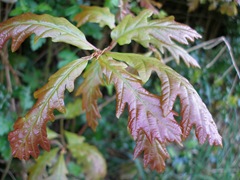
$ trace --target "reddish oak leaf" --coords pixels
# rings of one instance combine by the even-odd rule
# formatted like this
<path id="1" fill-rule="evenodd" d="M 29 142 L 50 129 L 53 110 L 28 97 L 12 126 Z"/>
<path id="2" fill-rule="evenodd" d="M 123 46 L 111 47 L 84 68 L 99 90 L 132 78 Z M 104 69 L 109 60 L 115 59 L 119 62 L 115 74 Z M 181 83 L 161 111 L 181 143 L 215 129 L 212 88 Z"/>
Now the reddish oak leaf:
<path id="1" fill-rule="evenodd" d="M 54 120 L 53 110 L 56 109 L 60 112 L 65 113 L 64 100 L 64 92 L 66 88 L 70 92 L 72 92 L 74 88 L 74 80 L 81 74 L 83 70 L 87 65 L 88 59 L 85 59 L 79 59 L 72 62 L 62 68 L 50 77 L 48 83 L 40 89 L 35 92 L 34 95 L 38 100 L 28 113 L 23 117 L 19 118 L 14 125 L 14 131 L 10 132 L 8 137 L 12 151 L 13 156 L 17 157 L 20 159 L 29 159 L 30 155 L 37 159 L 39 151 L 38 144 L 44 149 L 48 151 L 50 150 L 50 145 L 47 136 L 46 129 L 46 125 L 49 120 Z"/>
<path id="2" fill-rule="evenodd" d="M 100 60 L 101 65 L 107 81 L 110 83 L 114 83 L 116 91 L 116 98 L 117 102 L 116 109 L 116 116 L 119 117 L 124 110 L 127 103 L 128 105 L 129 118 L 128 121 L 128 126 L 132 135 L 136 141 L 138 137 L 141 130 L 144 132 L 151 143 L 156 140 L 162 143 L 171 142 L 181 142 L 181 130 L 179 126 L 173 117 L 174 113 L 170 112 L 167 116 L 163 116 L 163 112 L 161 108 L 160 101 L 160 97 L 150 93 L 143 88 L 140 80 L 125 70 L 126 66 L 125 64 L 102 57 Z"/>
<path id="3" fill-rule="evenodd" d="M 210 145 L 222 145 L 222 139 L 217 130 L 217 128 L 212 116 L 196 91 L 188 81 L 188 80 L 181 76 L 177 73 L 167 66 L 163 67 L 157 66 L 155 70 L 162 82 L 162 96 L 161 101 L 163 108 L 165 114 L 168 114 L 172 109 L 177 96 L 179 96 L 181 103 L 182 108 L 181 109 L 181 114 L 182 118 L 181 125 L 183 133 L 183 137 L 184 139 L 188 136 L 193 125 L 197 126 L 196 127 L 196 135 L 200 144 L 202 144 L 208 139 Z"/>
<path id="4" fill-rule="evenodd" d="M 146 82 L 149 78 L 152 71 L 155 71 L 159 77 L 162 83 L 161 107 L 163 111 L 163 116 L 168 117 L 169 113 L 172 114 L 172 110 L 177 96 L 179 96 L 182 105 L 181 112 L 182 119 L 181 124 L 183 136 L 184 140 L 188 136 L 193 125 L 197 126 L 196 127 L 196 135 L 200 144 L 204 143 L 207 138 L 210 145 L 222 145 L 222 139 L 217 130 L 216 125 L 210 113 L 198 94 L 191 84 L 189 83 L 187 79 L 183 77 L 172 69 L 159 61 L 158 59 L 148 57 L 141 55 L 126 53 L 107 53 L 107 55 L 115 59 L 126 62 L 130 66 L 134 68 L 138 71 L 140 77 Z"/>
<path id="5" fill-rule="evenodd" d="M 141 154 L 143 151 L 144 153 L 144 158 L 143 156 L 144 162 L 144 166 L 147 167 L 147 165 L 150 165 L 151 169 L 154 169 L 158 171 L 159 172 L 163 172 L 165 169 L 165 160 L 169 158 L 169 155 L 167 151 L 166 147 L 164 143 L 160 143 L 159 141 L 155 139 L 154 141 L 150 142 L 146 136 L 143 132 L 139 132 L 139 135 L 136 142 L 136 146 L 134 152 L 134 158 L 135 158 Z"/>
<path id="6" fill-rule="evenodd" d="M 46 14 L 44 15 L 38 15 L 30 13 L 26 13 L 9 19 L 1 23 L 0 24 L 0 50 L 8 39 L 12 38 L 12 51 L 16 51 L 20 46 L 23 41 L 32 34 L 36 34 L 35 41 L 36 41 L 40 38 L 44 38 L 51 37 L 53 42 L 64 42 L 78 47 L 87 50 L 98 49 L 87 41 L 84 34 L 76 27 L 64 18 L 60 18 L 51 16 Z"/>
<path id="7" fill-rule="evenodd" d="M 85 72 L 82 76 L 86 79 L 84 81 L 78 89 L 76 93 L 76 95 L 82 95 L 82 107 L 86 112 L 86 118 L 90 127 L 95 130 L 98 124 L 98 123 L 97 119 L 101 118 L 98 108 L 97 100 L 102 97 L 102 94 L 99 87 L 102 83 L 102 71 L 100 66 L 97 60 L 95 60 Z"/>

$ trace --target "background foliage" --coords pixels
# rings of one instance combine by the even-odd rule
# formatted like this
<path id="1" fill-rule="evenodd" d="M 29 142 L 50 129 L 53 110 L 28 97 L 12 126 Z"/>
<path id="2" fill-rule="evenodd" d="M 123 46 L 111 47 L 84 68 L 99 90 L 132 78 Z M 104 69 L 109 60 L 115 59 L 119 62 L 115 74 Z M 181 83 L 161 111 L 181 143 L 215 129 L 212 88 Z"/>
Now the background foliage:
<path id="1" fill-rule="evenodd" d="M 133 160 L 132 154 L 134 147 L 134 143 L 127 130 L 127 113 L 118 120 L 115 115 L 113 86 L 107 86 L 102 89 L 104 93 L 103 99 L 99 102 L 102 118 L 95 133 L 86 126 L 86 120 L 83 112 L 79 111 L 81 99 L 77 99 L 71 95 L 66 94 L 67 114 L 56 116 L 59 121 L 49 124 L 49 128 L 60 134 L 63 127 L 70 132 L 85 136 L 86 142 L 97 147 L 107 161 L 107 174 L 106 179 L 113 179 L 117 176 L 121 179 L 152 179 L 156 178 L 166 179 L 170 178 L 177 179 L 238 179 L 240 175 L 240 156 L 238 156 L 240 139 L 239 127 L 240 87 L 239 81 L 224 42 L 208 49 L 201 48 L 190 52 L 198 61 L 202 68 L 201 70 L 189 69 L 182 63 L 180 67 L 171 61 L 167 62 L 192 83 L 213 115 L 223 139 L 223 149 L 206 145 L 199 146 L 195 138 L 189 138 L 184 143 L 184 149 L 173 145 L 168 148 L 171 158 L 168 162 L 168 167 L 162 175 L 144 168 L 140 158 Z M 32 43 L 34 37 L 30 37 L 15 54 L 5 50 L 1 56 L 0 73 L 0 173 L 7 173 L 6 178 L 19 179 L 26 179 L 29 167 L 35 164 L 34 160 L 26 162 L 12 159 L 7 137 L 8 132 L 12 130 L 12 126 L 17 116 L 24 115 L 34 103 L 33 92 L 43 85 L 52 73 L 77 57 L 88 55 L 86 51 L 80 51 L 71 46 L 60 43 L 53 43 L 48 40 L 41 40 L 36 44 Z M 204 41 L 224 35 L 231 44 L 238 66 L 240 61 L 240 16 L 236 13 L 239 8 L 234 1 L 230 2 L 216 1 L 174 1 L 167 1 L 158 1 L 152 8 L 157 11 L 156 16 L 174 15 L 177 21 L 182 22 L 189 25 L 203 35 L 203 39 L 198 41 L 196 45 L 200 45 Z M 75 14 L 79 12 L 79 5 L 96 5 L 109 7 L 113 13 L 118 14 L 118 0 L 92 1 L 71 0 L 65 1 L 20 0 L 13 4 L 0 1 L 1 15 L 1 20 L 27 12 L 32 12 L 40 14 L 46 13 L 56 16 L 63 16 L 72 21 Z M 110 29 L 101 27 L 93 23 L 88 23 L 80 28 L 87 36 L 89 41 L 102 49 L 109 43 L 108 35 Z M 65 169 L 71 174 L 67 178 L 83 179 L 85 170 L 74 160 L 70 158 L 72 154 L 65 154 L 68 159 Z M 126 52 L 146 52 L 141 46 L 133 43 L 133 45 L 118 47 L 117 51 Z M 159 79 L 153 76 L 146 84 L 146 88 L 153 92 L 160 92 Z M 129 9 L 136 14 L 142 9 L 136 1 L 130 1 Z M 61 164 L 62 152 L 56 164 Z M 10 62 L 3 61 L 7 54 Z M 55 134 L 57 139 L 63 143 L 62 138 Z M 210 8 L 214 2 L 217 8 Z M 193 2 L 198 5 L 193 6 L 188 2 Z M 167 53 L 165 59 L 169 60 Z"/>

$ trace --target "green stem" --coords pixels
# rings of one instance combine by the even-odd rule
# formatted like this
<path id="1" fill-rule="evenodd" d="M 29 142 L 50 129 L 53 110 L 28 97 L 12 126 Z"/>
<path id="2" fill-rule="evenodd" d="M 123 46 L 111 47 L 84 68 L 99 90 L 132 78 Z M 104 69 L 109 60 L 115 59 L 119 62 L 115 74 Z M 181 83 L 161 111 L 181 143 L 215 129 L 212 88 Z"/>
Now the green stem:
<path id="1" fill-rule="evenodd" d="M 66 147 L 66 143 L 64 139 L 64 119 L 60 119 L 60 133 L 61 141 L 63 146 Z"/>

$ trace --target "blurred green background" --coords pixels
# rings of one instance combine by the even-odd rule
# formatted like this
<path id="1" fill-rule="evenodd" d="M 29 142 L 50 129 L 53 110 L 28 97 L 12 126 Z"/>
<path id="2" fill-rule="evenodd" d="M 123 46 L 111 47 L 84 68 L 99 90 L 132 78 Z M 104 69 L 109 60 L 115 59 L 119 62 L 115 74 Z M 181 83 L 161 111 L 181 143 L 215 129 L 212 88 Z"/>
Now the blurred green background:
<path id="1" fill-rule="evenodd" d="M 85 136 L 87 142 L 97 147 L 107 162 L 107 175 L 105 179 L 201 179 L 205 180 L 218 179 L 240 179 L 240 118 L 240 86 L 238 78 L 226 46 L 223 42 L 219 42 L 215 47 L 201 48 L 191 51 L 191 55 L 200 63 L 202 69 L 189 69 L 182 63 L 178 65 L 172 61 L 167 64 L 190 81 L 203 99 L 213 116 L 223 140 L 223 147 L 212 147 L 207 144 L 199 145 L 193 132 L 185 142 L 183 148 L 176 145 L 169 145 L 168 150 L 172 159 L 167 160 L 167 169 L 161 174 L 144 167 L 141 157 L 133 160 L 133 151 L 135 144 L 127 131 L 127 112 L 118 120 L 115 115 L 115 109 L 114 90 L 112 86 L 106 86 L 102 88 L 103 98 L 99 100 L 101 111 L 101 116 L 96 132 L 87 127 L 85 115 L 81 113 L 81 99 L 67 93 L 65 101 L 69 112 L 68 116 L 57 115 L 56 117 L 64 122 L 64 129 Z M 29 162 L 12 159 L 7 136 L 18 116 L 24 115 L 34 103 L 33 92 L 46 83 L 50 75 L 69 62 L 79 57 L 86 56 L 88 52 L 79 50 L 69 45 L 60 43 L 53 43 L 48 39 L 40 39 L 37 44 L 32 43 L 34 36 L 30 36 L 16 53 L 9 52 L 9 59 L 12 69 L 1 59 L 0 64 L 0 175 L 8 169 L 6 179 L 25 179 Z M 169 0 L 165 1 L 155 1 L 160 5 L 156 16 L 161 17 L 174 14 L 176 21 L 187 24 L 198 31 L 204 37 L 191 46 L 196 46 L 215 38 L 223 36 L 229 41 L 238 67 L 240 64 L 240 15 L 235 13 L 239 6 L 234 7 L 230 2 L 227 10 L 223 9 L 228 1 L 213 1 L 218 5 L 211 10 L 211 1 L 193 1 L 201 2 L 195 9 L 187 0 L 180 1 Z M 19 0 L 14 3 L 9 3 L 0 0 L 1 20 L 27 12 L 41 14 L 45 13 L 66 18 L 71 22 L 74 15 L 80 12 L 79 5 L 83 4 L 109 7 L 112 13 L 118 14 L 118 0 L 92 0 L 87 1 L 79 0 Z M 101 49 L 107 46 L 110 41 L 109 37 L 110 29 L 102 28 L 93 23 L 88 23 L 80 27 L 89 41 Z M 77 176 L 82 172 L 75 162 L 71 161 L 66 165 L 70 174 L 69 179 L 84 179 L 84 176 Z M 116 47 L 115 51 L 146 53 L 146 49 L 133 42 L 130 46 Z M 152 92 L 157 93 L 161 91 L 160 83 L 157 77 L 153 74 L 151 79 L 144 86 Z M 136 1 L 130 1 L 130 8 L 132 12 L 137 13 L 142 9 Z M 60 121 L 56 121 L 48 126 L 59 134 Z M 80 84 L 82 80 L 81 78 L 75 83 Z M 166 54 L 162 57 L 166 58 L 170 55 Z M 10 86 L 7 78 L 12 82 Z M 176 111 L 180 105 L 176 105 Z"/>

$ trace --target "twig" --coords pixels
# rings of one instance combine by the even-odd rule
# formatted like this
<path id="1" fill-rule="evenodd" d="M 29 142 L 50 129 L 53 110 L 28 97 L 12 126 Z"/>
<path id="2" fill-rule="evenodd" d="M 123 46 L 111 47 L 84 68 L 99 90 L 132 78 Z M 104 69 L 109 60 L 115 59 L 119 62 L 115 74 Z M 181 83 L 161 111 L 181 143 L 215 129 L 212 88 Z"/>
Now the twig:
<path id="1" fill-rule="evenodd" d="M 221 56 L 226 49 L 226 45 L 225 47 L 223 47 L 217 55 L 211 62 L 206 65 L 207 70 L 209 68 L 217 62 L 217 61 Z"/>
<path id="2" fill-rule="evenodd" d="M 116 99 L 116 96 L 115 95 L 107 99 L 106 100 L 106 101 L 98 106 L 99 111 L 101 111 L 103 108 Z"/>
<path id="3" fill-rule="evenodd" d="M 227 95 L 230 96 L 232 94 L 235 87 L 237 83 L 238 77 L 237 75 L 236 75 L 233 82 L 232 86 L 230 90 L 230 93 Z"/>
<path id="4" fill-rule="evenodd" d="M 234 67 L 232 64 L 224 73 L 221 77 L 216 80 L 216 82 L 217 82 L 223 79 L 227 74 L 231 72 L 231 71 Z"/>
<path id="5" fill-rule="evenodd" d="M 188 49 L 187 52 L 191 52 L 201 48 L 207 49 L 205 50 L 211 49 L 216 46 L 222 42 L 224 42 L 227 48 L 231 58 L 232 63 L 237 73 L 239 80 L 240 78 L 240 71 L 237 65 L 234 57 L 233 54 L 231 47 L 229 43 L 226 39 L 225 37 L 221 37 L 214 39 L 204 42 L 193 47 Z M 172 55 L 171 57 L 166 58 L 165 57 L 164 62 L 167 63 L 173 60 L 174 59 Z"/>
<path id="6" fill-rule="evenodd" d="M 7 88 L 8 92 L 12 94 L 13 90 L 12 85 L 10 73 L 10 69 L 8 65 L 6 65 L 5 68 L 5 73 L 7 84 Z M 7 44 L 5 44 L 2 51 L 1 50 L 1 55 L 0 53 L 3 62 L 6 62 L 6 64 L 10 64 L 9 63 L 8 57 Z M 11 111 L 16 112 L 16 107 L 14 98 L 11 98 Z"/>
<path id="7" fill-rule="evenodd" d="M 78 133 L 78 135 L 82 135 L 88 127 L 88 124 L 86 122 L 83 127 L 82 127 Z"/>
<path id="8" fill-rule="evenodd" d="M 60 119 L 60 135 L 61 143 L 63 144 L 64 148 L 66 147 L 66 143 L 64 139 L 64 119 Z"/>
<path id="9" fill-rule="evenodd" d="M 10 165 L 11 167 L 12 157 L 10 157 L 9 162 L 8 160 L 7 165 L 2 175 L 1 180 L 5 180 L 6 175 L 9 173 Z"/>
<path id="10" fill-rule="evenodd" d="M 13 179 L 11 180 L 16 180 L 16 179 L 11 171 L 8 171 L 9 176 Z M 5 171 L 1 169 L 0 168 L 0 172 L 4 173 L 3 172 Z"/>

